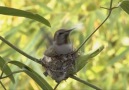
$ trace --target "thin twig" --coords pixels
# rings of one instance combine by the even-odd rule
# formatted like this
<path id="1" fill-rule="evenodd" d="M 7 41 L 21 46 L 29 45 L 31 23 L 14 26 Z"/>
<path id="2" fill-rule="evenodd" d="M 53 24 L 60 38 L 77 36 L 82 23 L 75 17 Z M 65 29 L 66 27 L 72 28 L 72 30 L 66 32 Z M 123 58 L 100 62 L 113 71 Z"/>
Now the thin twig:
<path id="1" fill-rule="evenodd" d="M 4 89 L 5 90 L 7 90 L 1 81 L 0 79 L 0 83 Z"/>
<path id="2" fill-rule="evenodd" d="M 0 40 L 1 40 L 8 45 L 21 54 L 30 59 L 40 64 L 41 64 L 39 59 L 35 58 L 31 56 L 19 49 L 8 41 L 6 40 L 1 36 L 0 35 Z"/>
<path id="3" fill-rule="evenodd" d="M 4 70 L 6 66 L 8 63 L 9 62 L 7 62 L 3 65 L 2 70 L 0 77 L 2 77 L 2 76 L 4 72 Z"/>
<path id="4" fill-rule="evenodd" d="M 95 32 L 105 23 L 110 16 L 113 9 L 117 8 L 116 7 L 112 7 L 112 4 L 113 0 L 110 1 L 110 5 L 109 9 L 108 8 L 104 8 L 108 10 L 110 11 L 109 12 L 107 16 L 99 26 L 89 35 L 79 47 L 74 53 L 77 53 L 80 49 L 83 45 L 84 47 L 84 45 Z"/>
<path id="5" fill-rule="evenodd" d="M 26 71 L 24 70 L 17 70 L 19 71 L 15 71 L 11 73 L 8 75 L 1 77 L 0 78 L 1 79 L 7 78 L 8 77 L 12 75 L 18 73 Z"/>
<path id="6" fill-rule="evenodd" d="M 97 90 L 103 90 L 98 87 L 92 84 L 90 84 L 90 83 L 83 80 L 75 76 L 70 76 L 70 78 L 74 79 L 80 82 L 93 88 Z"/>
<path id="7" fill-rule="evenodd" d="M 0 83 L 4 89 L 5 90 L 6 90 L 6 89 L 2 82 L 1 83 L 1 79 L 7 78 L 8 77 L 14 74 L 25 71 L 23 70 L 15 71 L 11 73 L 10 74 L 3 77 L 2 76 L 4 72 L 4 70 L 6 66 L 9 62 L 7 62 L 3 65 L 2 70 L 0 77 Z"/>
<path id="8" fill-rule="evenodd" d="M 15 71 L 6 76 L 2 77 L 2 76 L 4 72 L 4 70 L 7 65 L 10 61 L 7 62 L 3 65 L 2 70 L 0 77 L 0 79 L 2 79 L 10 76 L 16 73 L 23 72 L 24 70 Z"/>
<path id="9" fill-rule="evenodd" d="M 109 10 L 111 8 L 101 7 L 100 8 Z M 116 7 L 112 7 L 112 10 L 116 8 L 118 8 L 118 6 Z"/>
<path id="10" fill-rule="evenodd" d="M 61 82 L 57 83 L 53 90 L 56 90 L 60 83 Z"/>

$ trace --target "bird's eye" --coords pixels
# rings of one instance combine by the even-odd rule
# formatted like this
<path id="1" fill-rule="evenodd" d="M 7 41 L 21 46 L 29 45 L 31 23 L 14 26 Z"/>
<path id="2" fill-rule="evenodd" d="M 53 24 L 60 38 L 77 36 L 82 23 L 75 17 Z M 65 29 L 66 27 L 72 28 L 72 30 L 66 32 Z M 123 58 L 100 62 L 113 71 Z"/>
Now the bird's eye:
<path id="1" fill-rule="evenodd" d="M 61 31 L 60 34 L 63 34 Z"/>
<path id="2" fill-rule="evenodd" d="M 63 32 L 60 32 L 59 35 L 63 34 Z"/>

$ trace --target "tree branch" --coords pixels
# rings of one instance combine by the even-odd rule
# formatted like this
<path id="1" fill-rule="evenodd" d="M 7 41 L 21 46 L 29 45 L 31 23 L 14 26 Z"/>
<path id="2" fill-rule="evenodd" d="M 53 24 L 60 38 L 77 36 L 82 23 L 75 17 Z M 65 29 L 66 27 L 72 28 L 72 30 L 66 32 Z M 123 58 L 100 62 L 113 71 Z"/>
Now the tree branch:
<path id="1" fill-rule="evenodd" d="M 2 70 L 0 77 L 2 77 L 3 73 L 4 75 L 4 70 L 6 66 L 8 63 L 7 61 L 3 66 L 1 70 Z"/>
<path id="2" fill-rule="evenodd" d="M 61 82 L 57 83 L 53 90 L 56 90 L 60 83 Z"/>
<path id="3" fill-rule="evenodd" d="M 109 12 L 107 16 L 99 26 L 87 37 L 84 41 L 78 48 L 74 53 L 76 53 L 80 50 L 83 45 L 84 47 L 84 45 L 90 38 L 101 26 L 105 23 L 110 16 L 113 9 L 118 8 L 116 7 L 112 7 L 112 4 L 113 0 L 111 0 L 110 3 L 110 4 L 109 8 L 104 8 L 103 6 L 103 8 L 108 10 Z"/>
<path id="4" fill-rule="evenodd" d="M 30 59 L 33 60 L 33 61 L 38 63 L 41 64 L 40 60 L 36 58 L 29 55 L 16 47 L 8 41 L 6 40 L 1 36 L 0 35 L 0 40 L 1 40 L 12 48 L 21 54 Z"/>
<path id="5" fill-rule="evenodd" d="M 4 89 L 5 90 L 7 90 L 1 81 L 0 79 L 0 83 Z"/>
<path id="6" fill-rule="evenodd" d="M 93 88 L 97 90 L 103 90 L 98 87 L 92 84 L 90 84 L 90 83 L 80 79 L 81 78 L 79 78 L 75 76 L 71 76 L 69 77 L 80 82 Z"/>
<path id="7" fill-rule="evenodd" d="M 7 78 L 8 77 L 12 75 L 18 73 L 26 71 L 24 70 L 17 70 L 19 71 L 15 71 L 11 73 L 8 75 L 1 77 L 0 78 L 1 79 Z"/>

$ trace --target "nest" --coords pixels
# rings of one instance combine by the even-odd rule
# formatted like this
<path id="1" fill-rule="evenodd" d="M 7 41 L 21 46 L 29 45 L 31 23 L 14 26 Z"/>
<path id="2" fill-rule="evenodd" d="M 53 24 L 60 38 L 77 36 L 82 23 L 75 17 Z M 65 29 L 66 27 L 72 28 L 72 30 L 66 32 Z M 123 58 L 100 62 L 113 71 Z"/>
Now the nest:
<path id="1" fill-rule="evenodd" d="M 59 82 L 63 80 L 66 80 L 69 76 L 74 74 L 75 70 L 75 63 L 77 56 L 77 54 L 64 54 L 66 55 L 61 55 L 53 57 L 49 57 L 45 56 L 44 57 L 41 61 L 42 61 L 42 66 L 45 67 L 46 72 L 45 70 L 44 74 L 46 76 L 48 75 L 57 82 Z"/>

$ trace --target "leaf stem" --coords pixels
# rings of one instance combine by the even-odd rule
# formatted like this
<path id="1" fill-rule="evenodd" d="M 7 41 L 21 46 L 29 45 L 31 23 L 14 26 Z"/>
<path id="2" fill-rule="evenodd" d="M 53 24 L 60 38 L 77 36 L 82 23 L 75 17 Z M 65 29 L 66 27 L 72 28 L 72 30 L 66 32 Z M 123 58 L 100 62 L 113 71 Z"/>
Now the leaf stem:
<path id="1" fill-rule="evenodd" d="M 8 41 L 6 40 L 1 36 L 0 35 L 0 40 L 1 40 L 12 48 L 21 54 L 30 59 L 33 60 L 33 61 L 38 63 L 41 64 L 39 59 L 36 58 L 31 56 L 19 49 Z"/>
<path id="2" fill-rule="evenodd" d="M 109 8 L 107 8 L 101 7 L 108 10 L 109 12 L 107 16 L 99 26 L 87 37 L 84 41 L 78 48 L 74 53 L 76 53 L 80 50 L 83 45 L 84 47 L 84 45 L 90 38 L 101 26 L 105 23 L 110 16 L 113 9 L 117 8 L 116 7 L 112 7 L 112 4 L 113 0 L 111 0 L 110 3 L 110 4 Z"/>
<path id="3" fill-rule="evenodd" d="M 80 82 L 93 88 L 97 90 L 103 90 L 98 87 L 92 84 L 90 84 L 90 83 L 83 80 L 75 76 L 71 76 L 69 77 Z"/>
<path id="4" fill-rule="evenodd" d="M 3 65 L 2 70 L 0 77 L 2 77 L 3 73 L 4 75 L 4 70 L 6 66 L 8 63 L 9 62 L 7 62 Z"/>
<path id="5" fill-rule="evenodd" d="M 7 78 L 8 77 L 12 75 L 18 73 L 26 71 L 24 70 L 17 70 L 19 71 L 15 71 L 11 73 L 8 75 L 1 77 L 0 78 L 1 79 Z"/>
<path id="6" fill-rule="evenodd" d="M 61 82 L 57 83 L 53 90 L 56 90 L 60 83 Z"/>
<path id="7" fill-rule="evenodd" d="M 1 81 L 0 79 L 0 83 L 4 89 L 5 90 L 7 90 Z"/>

